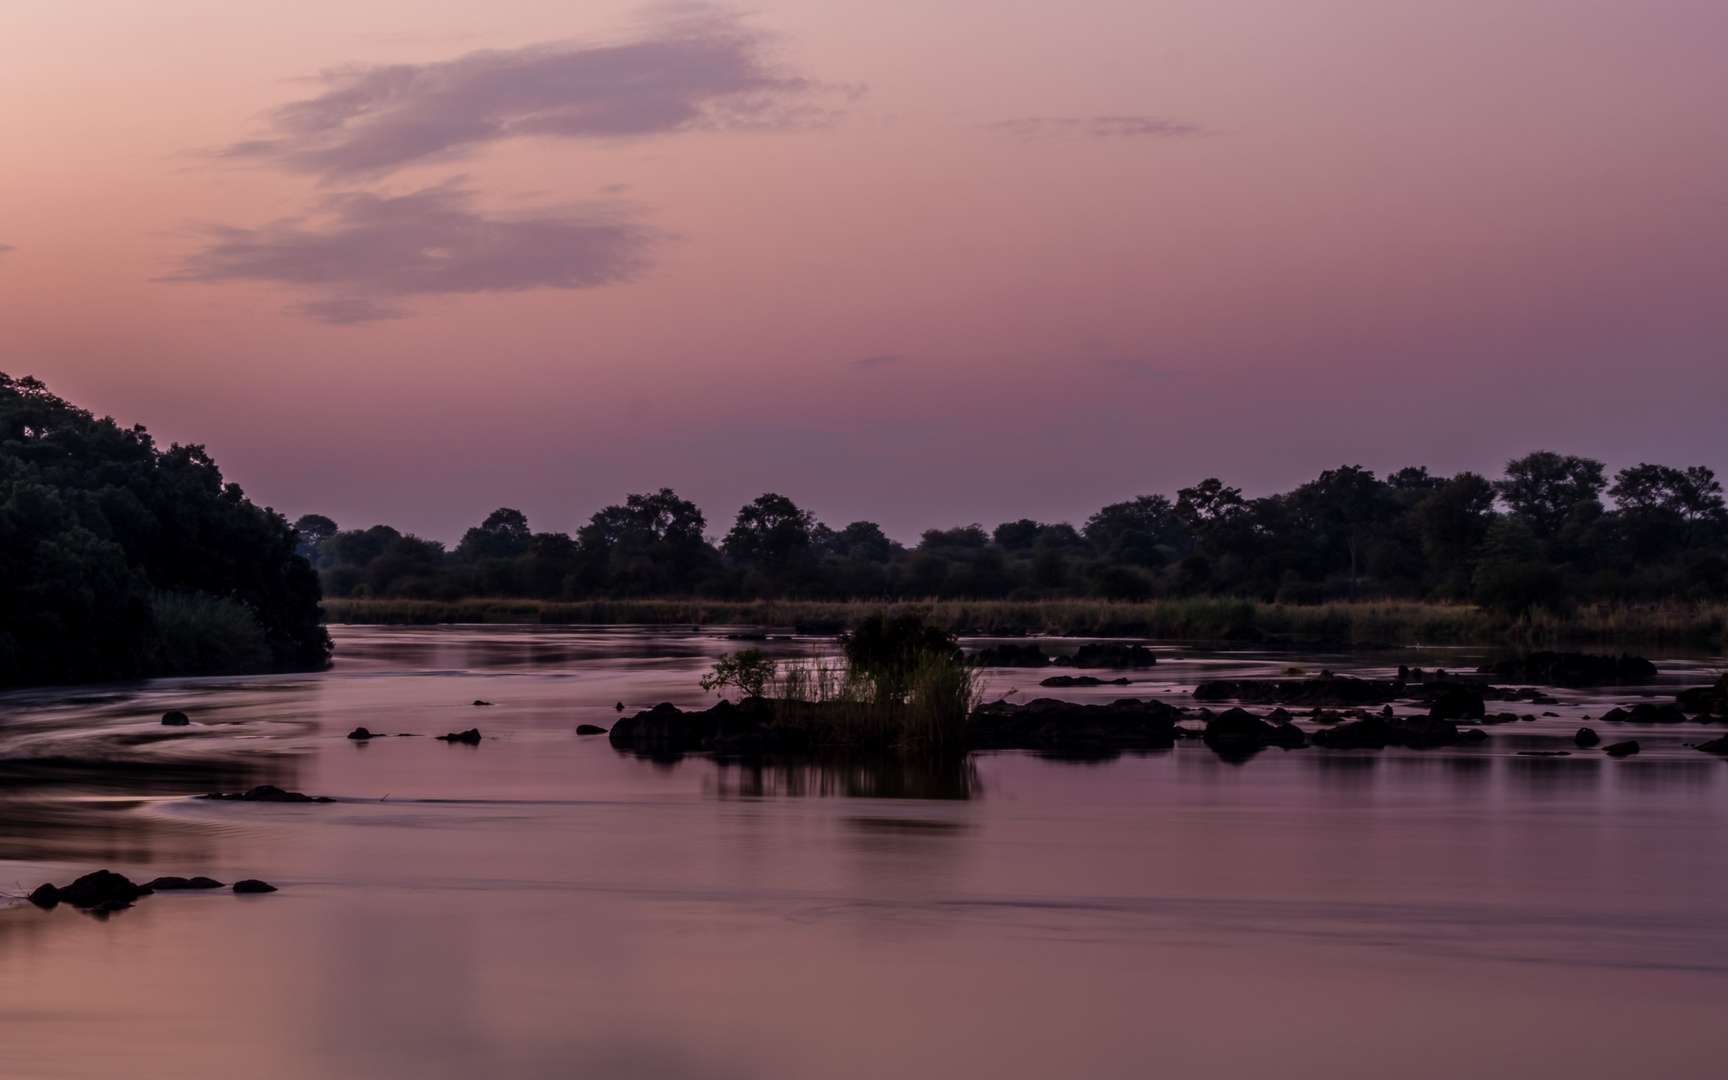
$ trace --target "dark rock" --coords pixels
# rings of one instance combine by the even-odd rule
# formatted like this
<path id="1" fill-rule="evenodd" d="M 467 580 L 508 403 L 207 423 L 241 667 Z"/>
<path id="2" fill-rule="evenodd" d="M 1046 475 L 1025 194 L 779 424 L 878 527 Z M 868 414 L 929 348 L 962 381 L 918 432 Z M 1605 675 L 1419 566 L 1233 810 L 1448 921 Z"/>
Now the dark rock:
<path id="1" fill-rule="evenodd" d="M 56 900 L 81 908 L 95 908 L 115 902 L 125 907 L 138 897 L 151 894 L 153 890 L 146 886 L 136 884 L 122 875 L 106 870 L 99 870 L 80 877 L 71 884 L 55 891 Z"/>
<path id="2" fill-rule="evenodd" d="M 1438 720 L 1483 719 L 1486 714 L 1483 696 L 1477 691 L 1461 686 L 1453 686 L 1435 698 L 1430 709 L 1430 717 Z"/>
<path id="3" fill-rule="evenodd" d="M 1035 644 L 1018 645 L 1014 644 L 1004 644 L 986 648 L 978 652 L 973 658 L 975 665 L 987 667 L 1008 667 L 1015 668 L 1048 666 L 1052 660 Z"/>
<path id="4" fill-rule="evenodd" d="M 1699 744 L 1696 748 L 1702 751 L 1719 754 L 1728 754 L 1728 736 L 1725 736 Z"/>
<path id="5" fill-rule="evenodd" d="M 1536 652 L 1516 660 L 1510 660 L 1477 668 L 1479 672 L 1546 684 L 1569 685 L 1599 685 L 1647 683 L 1655 677 L 1657 668 L 1647 660 L 1627 654 L 1616 657 L 1579 653 L 1551 652 Z"/>
<path id="6" fill-rule="evenodd" d="M 44 883 L 29 894 L 28 901 L 40 908 L 50 909 L 56 906 L 60 901 L 60 894 L 57 887 L 49 883 Z"/>
<path id="7" fill-rule="evenodd" d="M 1039 685 L 1043 687 L 1053 688 L 1086 687 L 1104 685 L 1130 685 L 1130 680 L 1123 678 L 1107 681 L 1091 676 L 1068 676 L 1064 675 L 1047 678 L 1041 681 Z"/>
<path id="8" fill-rule="evenodd" d="M 1085 668 L 1143 669 L 1154 666 L 1156 662 L 1154 654 L 1145 646 L 1136 644 L 1106 643 L 1082 645 L 1071 659 L 1056 661 L 1070 667 Z"/>
<path id="9" fill-rule="evenodd" d="M 1622 757 L 1638 753 L 1640 749 L 1639 743 L 1633 739 L 1603 746 L 1603 750 L 1608 756 Z"/>
<path id="10" fill-rule="evenodd" d="M 1707 714 L 1728 715 L 1728 673 L 1724 673 L 1713 685 L 1681 691 L 1676 698 L 1676 707 L 1687 714 Z"/>
<path id="11" fill-rule="evenodd" d="M 436 736 L 438 740 L 454 744 L 478 745 L 481 741 L 481 736 L 478 729 L 469 729 L 465 731 Z"/>
<path id="12" fill-rule="evenodd" d="M 1486 742 L 1489 738 L 1488 733 L 1478 728 L 1469 728 L 1459 732 L 1459 742 L 1472 744 Z"/>
<path id="13" fill-rule="evenodd" d="M 475 706 L 492 706 L 492 702 L 476 699 L 472 704 Z"/>
<path id="14" fill-rule="evenodd" d="M 1345 706 L 1378 705 L 1403 695 L 1404 684 L 1326 675 L 1318 678 L 1297 680 L 1208 680 L 1200 682 L 1194 693 L 1194 700 L 1202 702 L 1237 700 L 1247 704 L 1283 704 L 1305 706 Z"/>
<path id="15" fill-rule="evenodd" d="M 1433 717 L 1408 717 L 1388 720 L 1380 716 L 1369 717 L 1317 732 L 1312 737 L 1315 745 L 1331 749 L 1382 749 L 1389 746 L 1396 746 L 1420 749 L 1451 745 L 1462 741 L 1457 725 L 1447 720 Z"/>
<path id="16" fill-rule="evenodd" d="M 370 732 L 366 727 L 362 726 L 356 728 L 346 736 L 348 739 L 362 741 L 376 737 L 374 733 Z"/>
<path id="17" fill-rule="evenodd" d="M 163 876 L 148 882 L 145 887 L 156 891 L 201 890 L 223 887 L 221 883 L 207 877 L 201 876 L 190 878 L 171 876 Z"/>
<path id="18" fill-rule="evenodd" d="M 254 894 L 278 891 L 276 887 L 257 879 L 245 879 L 235 883 L 232 888 L 234 893 L 245 894 Z"/>
<path id="19" fill-rule="evenodd" d="M 606 734 L 608 729 L 594 724 L 579 724 L 575 730 L 576 734 L 581 735 L 589 735 Z"/>
<path id="20" fill-rule="evenodd" d="M 1627 710 L 1618 707 L 1608 710 L 1600 719 L 1605 722 L 1624 722 L 1628 719 L 1630 714 Z"/>
<path id="21" fill-rule="evenodd" d="M 189 717 L 183 711 L 173 710 L 163 714 L 160 723 L 165 726 L 185 726 L 190 724 Z"/>
<path id="22" fill-rule="evenodd" d="M 1579 728 L 1574 737 L 1574 745 L 1585 748 L 1597 746 L 1601 740 L 1597 732 L 1591 728 L 1587 726 Z"/>
<path id="23" fill-rule="evenodd" d="M 1515 714 L 1508 712 L 1503 712 L 1494 714 L 1486 714 L 1479 719 L 1484 724 L 1492 725 L 1516 722 L 1518 718 Z"/>
<path id="24" fill-rule="evenodd" d="M 209 800 L 268 802 L 313 803 L 328 803 L 336 801 L 329 797 L 313 797 L 298 792 L 286 791 L 272 785 L 260 785 L 246 792 L 228 793 L 213 793 L 197 797 Z"/>
<path id="25" fill-rule="evenodd" d="M 1679 723 L 1685 721 L 1685 715 L 1676 705 L 1665 703 L 1658 705 L 1645 702 L 1634 705 L 1629 709 L 1617 709 L 1604 716 L 1604 720 L 1617 720 L 1625 722 L 1646 724 L 1657 723 Z M 1614 713 L 1620 714 L 1617 718 Z"/>
<path id="26" fill-rule="evenodd" d="M 624 702 L 618 701 L 614 707 L 615 711 L 622 712 L 625 708 Z"/>
<path id="27" fill-rule="evenodd" d="M 1228 758 L 1243 759 L 1268 745 L 1305 745 L 1306 738 L 1301 731 L 1288 724 L 1275 726 L 1239 708 L 1232 708 L 1208 721 L 1202 737 L 1206 745 L 1222 756 Z M 1293 742 L 1287 733 L 1280 734 L 1278 728 L 1288 728 L 1295 731 L 1297 740 Z"/>
<path id="28" fill-rule="evenodd" d="M 1048 748 L 1091 744 L 1120 748 L 1169 748 L 1176 741 L 1175 723 L 1181 711 L 1160 701 L 1129 698 L 1103 704 L 1081 704 L 1042 697 L 1021 705 L 995 701 L 980 707 L 972 717 L 972 741 L 975 746 L 993 748 Z"/>

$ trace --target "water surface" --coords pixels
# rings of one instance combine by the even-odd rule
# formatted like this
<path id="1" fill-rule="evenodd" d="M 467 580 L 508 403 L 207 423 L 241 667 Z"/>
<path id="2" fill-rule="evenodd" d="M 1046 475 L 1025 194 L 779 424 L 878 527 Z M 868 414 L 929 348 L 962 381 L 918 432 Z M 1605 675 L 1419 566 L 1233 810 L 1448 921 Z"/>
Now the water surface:
<path id="1" fill-rule="evenodd" d="M 1492 728 L 1487 747 L 1420 751 L 1270 751 L 1231 765 L 1198 744 L 1083 763 L 1008 751 L 937 765 L 864 759 L 747 762 L 641 760 L 572 729 L 664 700 L 700 706 L 696 677 L 729 642 L 717 632 L 511 628 L 336 628 L 338 665 L 326 674 L 16 692 L 0 699 L 0 888 L 16 892 L 106 866 L 141 880 L 161 874 L 264 877 L 282 890 L 264 897 L 159 894 L 107 919 L 18 903 L 0 906 L 0 1077 L 656 1078 L 1247 1077 L 1714 1077 L 1722 1074 L 1716 1024 L 1728 997 L 1728 764 L 1686 746 L 1721 733 L 1694 724 L 1632 731 L 1646 749 L 1634 759 L 1518 757 L 1519 750 L 1566 748 L 1582 717 L 1714 677 L 1709 657 L 1665 660 L 1656 687 L 1557 691 L 1557 716 Z M 1478 650 L 1408 650 L 1379 655 L 1200 654 L 1166 647 L 1136 686 L 1047 692 L 1081 699 L 1158 695 L 1181 705 L 1199 677 L 1271 675 L 1290 666 L 1382 675 L 1399 663 L 1466 670 L 1487 657 Z M 339 800 L 319 805 L 209 803 L 188 795 L 267 782 Z M 992 671 L 993 694 L 1038 695 L 1033 672 Z M 488 737 L 476 748 L 425 737 L 475 726 Z M 787 638 L 763 646 L 793 656 L 821 643 Z M 349 742 L 352 727 L 419 736 Z M 190 712 L 192 728 L 161 728 L 166 708 Z"/>

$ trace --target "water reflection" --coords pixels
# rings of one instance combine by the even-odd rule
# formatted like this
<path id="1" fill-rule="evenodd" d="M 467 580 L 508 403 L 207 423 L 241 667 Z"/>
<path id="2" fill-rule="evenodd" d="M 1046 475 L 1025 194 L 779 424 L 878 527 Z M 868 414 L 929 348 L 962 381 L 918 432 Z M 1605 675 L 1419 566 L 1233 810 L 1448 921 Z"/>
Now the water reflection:
<path id="1" fill-rule="evenodd" d="M 1583 756 L 1544 758 L 1514 756 L 1504 759 L 1508 782 L 1514 789 L 1523 794 L 1547 797 L 1584 794 L 1599 787 L 1603 762 L 1600 758 Z"/>
<path id="2" fill-rule="evenodd" d="M 740 759 L 717 759 L 710 793 L 721 799 L 828 797 L 945 800 L 968 800 L 982 793 L 975 762 L 967 756 L 853 752 L 847 753 L 789 755 Z"/>

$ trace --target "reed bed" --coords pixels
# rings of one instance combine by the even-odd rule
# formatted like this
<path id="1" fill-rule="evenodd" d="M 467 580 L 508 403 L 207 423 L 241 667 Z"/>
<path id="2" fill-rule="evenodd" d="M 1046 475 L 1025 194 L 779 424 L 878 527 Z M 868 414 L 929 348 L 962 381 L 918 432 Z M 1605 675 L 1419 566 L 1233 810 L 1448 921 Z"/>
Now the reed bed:
<path id="1" fill-rule="evenodd" d="M 872 613 L 913 614 L 949 632 L 973 635 L 1038 634 L 1190 640 L 1242 639 L 1261 634 L 1320 640 L 1406 644 L 1625 645 L 1659 643 L 1723 647 L 1728 605 L 1719 601 L 1583 605 L 1561 612 L 1537 610 L 1517 618 L 1471 605 L 1388 600 L 1292 605 L 1228 598 L 1176 598 L 1137 603 L 1086 599 L 1030 601 L 813 602 L 809 601 L 607 600 L 572 602 L 478 598 L 449 602 L 409 600 L 326 600 L 322 606 L 328 623 L 420 625 L 451 623 L 543 623 L 547 624 L 745 626 L 836 632 L 852 627 Z"/>

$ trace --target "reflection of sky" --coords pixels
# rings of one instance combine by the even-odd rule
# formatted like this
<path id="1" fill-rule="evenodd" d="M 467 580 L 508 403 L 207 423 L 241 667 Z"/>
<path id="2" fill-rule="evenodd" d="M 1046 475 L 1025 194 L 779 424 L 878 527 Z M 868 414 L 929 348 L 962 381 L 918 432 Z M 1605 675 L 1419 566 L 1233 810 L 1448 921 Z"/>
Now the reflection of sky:
<path id="1" fill-rule="evenodd" d="M 63 882 L 101 862 L 141 880 L 160 873 L 266 878 L 282 888 L 268 897 L 162 893 L 100 923 L 71 909 L 0 903 L 0 1072 L 16 1076 L 129 1077 L 264 1077 L 608 1077 L 676 1080 L 1142 1076 L 1303 1076 L 1440 1078 L 1519 1075 L 1707 1077 L 1720 1070 L 1715 1018 L 1728 1003 L 1728 863 L 1718 842 L 1728 808 L 1728 771 L 1684 744 L 1706 729 L 1691 723 L 1634 732 L 1649 748 L 1640 758 L 1518 759 L 1515 747 L 1564 744 L 1579 715 L 1645 691 L 1557 691 L 1559 717 L 1494 727 L 1487 748 L 1384 752 L 1272 751 L 1232 764 L 1199 745 L 1080 764 L 998 752 L 955 772 L 860 758 L 744 763 L 640 761 L 572 728 L 615 716 L 614 701 L 700 703 L 695 677 L 730 640 L 713 631 L 505 627 L 337 628 L 339 665 L 321 676 L 161 681 L 91 690 L 37 689 L 0 696 L 6 758 L 48 733 L 86 769 L 39 766 L 27 792 L 8 785 L 0 882 Z M 1483 657 L 1469 648 L 1372 654 L 1210 653 L 1159 645 L 1157 666 L 1077 696 L 1147 695 L 1209 675 L 1267 676 L 1288 665 L 1383 676 L 1396 659 L 1461 670 Z M 339 802 L 296 806 L 186 800 L 185 774 L 124 769 L 126 737 L 165 733 L 179 761 L 253 759 L 275 778 Z M 472 748 L 422 738 L 345 739 L 355 725 L 423 735 L 477 724 L 488 738 Z M 1708 664 L 1663 661 L 1663 688 L 1705 682 Z M 1316 1011 L 1349 1014 L 1349 1032 L 1315 1037 Z M 152 720 L 169 705 L 189 712 L 191 727 L 163 729 Z M 762 647 L 795 656 L 816 642 L 777 637 Z"/>
<path id="2" fill-rule="evenodd" d="M 0 189 L 19 212 L 0 222 L 0 316 L 11 369 L 172 440 L 203 442 L 262 502 L 359 526 L 383 519 L 448 541 L 499 503 L 523 507 L 537 527 L 568 529 L 625 493 L 671 486 L 699 501 L 715 524 L 765 489 L 782 491 L 831 522 L 878 519 L 897 537 L 953 522 L 1081 518 L 1101 504 L 1218 475 L 1257 495 L 1343 463 L 1489 471 L 1533 447 L 1728 470 L 1722 425 L 1725 261 L 1723 7 L 1673 0 L 1627 9 L 1542 2 L 1372 5 L 1357 1 L 840 6 L 790 0 L 739 16 L 712 9 L 504 0 L 487 8 L 375 0 L 217 13 L 194 1 L 74 0 L 35 8 L 0 40 Z"/>

